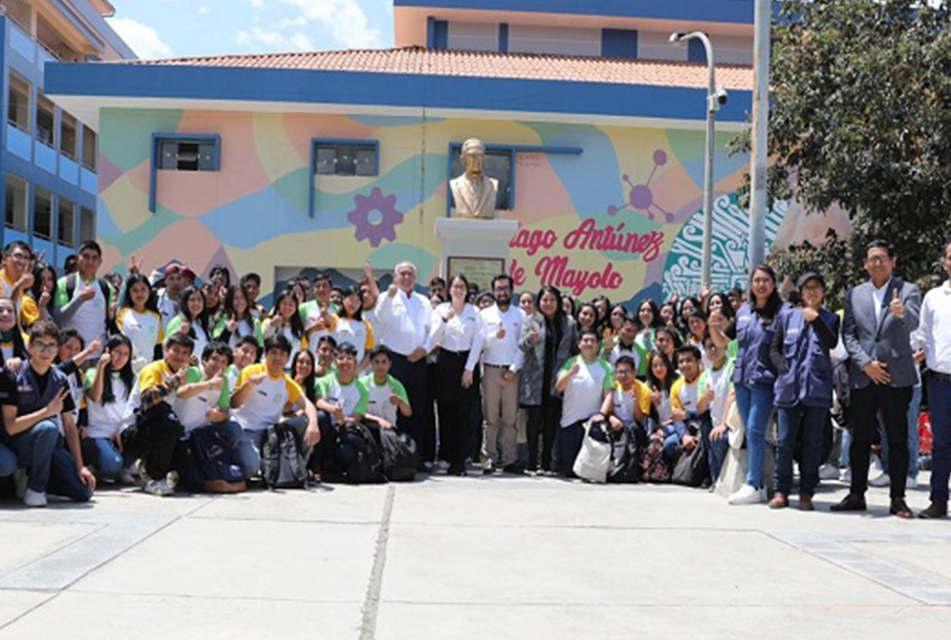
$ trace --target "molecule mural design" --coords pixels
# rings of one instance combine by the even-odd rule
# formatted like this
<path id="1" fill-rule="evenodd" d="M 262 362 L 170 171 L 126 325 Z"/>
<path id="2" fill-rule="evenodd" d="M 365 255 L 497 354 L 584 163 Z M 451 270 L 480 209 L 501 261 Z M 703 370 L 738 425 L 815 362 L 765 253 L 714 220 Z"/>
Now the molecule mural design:
<path id="1" fill-rule="evenodd" d="M 668 211 L 655 202 L 653 190 L 651 189 L 650 184 L 658 168 L 666 165 L 668 160 L 667 153 L 661 149 L 657 149 L 653 155 L 654 167 L 645 183 L 635 185 L 628 174 L 623 175 L 623 179 L 630 187 L 628 202 L 619 207 L 614 205 L 609 206 L 607 211 L 610 216 L 615 216 L 619 212 L 627 209 L 646 213 L 650 220 L 655 220 L 657 216 L 662 215 L 667 223 L 673 222 L 674 214 Z"/>

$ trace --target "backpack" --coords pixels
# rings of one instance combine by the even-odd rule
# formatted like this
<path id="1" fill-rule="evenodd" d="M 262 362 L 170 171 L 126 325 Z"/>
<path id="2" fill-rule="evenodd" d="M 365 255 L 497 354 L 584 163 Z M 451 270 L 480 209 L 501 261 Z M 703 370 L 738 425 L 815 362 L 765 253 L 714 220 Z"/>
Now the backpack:
<path id="1" fill-rule="evenodd" d="M 607 476 L 611 461 L 612 448 L 606 422 L 590 420 L 584 423 L 585 435 L 583 439 L 581 448 L 574 462 L 572 471 L 579 477 L 590 482 L 601 483 L 606 482 Z"/>
<path id="2" fill-rule="evenodd" d="M 370 429 L 361 423 L 348 422 L 339 427 L 337 455 L 339 467 L 345 481 L 352 484 L 385 483 L 386 479 L 383 469 L 383 460 L 379 444 Z"/>
<path id="3" fill-rule="evenodd" d="M 710 474 L 706 449 L 701 440 L 690 452 L 684 451 L 680 454 L 673 471 L 671 479 L 674 484 L 692 487 L 700 487 Z"/>
<path id="4" fill-rule="evenodd" d="M 671 479 L 671 469 L 664 452 L 664 440 L 659 436 L 651 436 L 646 447 L 640 457 L 640 466 L 642 473 L 642 481 L 653 483 L 668 483 Z"/>
<path id="5" fill-rule="evenodd" d="M 198 475 L 205 481 L 221 480 L 231 483 L 239 482 L 244 480 L 246 472 L 242 467 L 234 447 L 216 423 L 194 430 L 191 436 L 193 456 Z"/>
<path id="6" fill-rule="evenodd" d="M 292 427 L 283 423 L 278 423 L 268 427 L 261 452 L 261 473 L 266 485 L 270 489 L 283 488 L 304 488 L 307 478 L 306 458 L 303 453 L 304 447 L 301 435 Z"/>
<path id="7" fill-rule="evenodd" d="M 607 483 L 635 483 L 639 482 L 641 474 L 639 463 L 639 454 L 642 447 L 638 441 L 638 435 L 643 432 L 639 426 L 635 425 L 625 425 L 620 431 L 610 431 L 611 456 L 607 476 Z"/>
<path id="8" fill-rule="evenodd" d="M 415 441 L 410 435 L 398 432 L 394 429 L 379 429 L 383 463 L 383 471 L 387 479 L 391 481 L 411 481 L 415 479 L 419 462 L 419 457 Z"/>

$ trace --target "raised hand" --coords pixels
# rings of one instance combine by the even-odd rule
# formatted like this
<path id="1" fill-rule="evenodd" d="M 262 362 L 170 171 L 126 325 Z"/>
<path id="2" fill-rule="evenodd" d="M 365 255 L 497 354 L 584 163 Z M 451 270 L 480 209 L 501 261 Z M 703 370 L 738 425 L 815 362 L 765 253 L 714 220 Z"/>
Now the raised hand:
<path id="1" fill-rule="evenodd" d="M 496 338 L 500 340 L 504 339 L 506 335 L 506 332 L 504 327 L 504 323 L 500 321 L 499 326 L 499 328 L 496 334 Z"/>
<path id="2" fill-rule="evenodd" d="M 804 306 L 802 312 L 803 318 L 805 322 L 810 323 L 814 322 L 819 316 L 819 311 L 810 306 Z"/>
<path id="3" fill-rule="evenodd" d="M 568 372 L 569 377 L 573 377 L 577 375 L 580 371 L 580 365 L 576 360 L 571 367 Z"/>
<path id="4" fill-rule="evenodd" d="M 229 333 L 233 334 L 237 331 L 238 323 L 236 319 L 232 317 L 227 322 L 226 327 Z"/>
<path id="5" fill-rule="evenodd" d="M 390 404 L 394 405 L 398 405 L 400 401 L 399 397 L 396 393 L 392 392 L 391 392 L 389 396 L 389 400 Z"/>
<path id="6" fill-rule="evenodd" d="M 259 373 L 249 377 L 248 382 L 255 386 L 257 386 L 264 382 L 266 375 L 265 373 Z"/>
<path id="7" fill-rule="evenodd" d="M 95 289 L 91 286 L 86 285 L 82 288 L 79 293 L 79 298 L 84 301 L 89 301 L 95 297 Z"/>
<path id="8" fill-rule="evenodd" d="M 893 298 L 889 306 L 890 310 L 892 314 L 899 318 L 903 318 L 905 310 L 900 298 L 900 293 L 898 289 L 894 289 Z"/>
<path id="9" fill-rule="evenodd" d="M 533 343 L 537 344 L 540 340 L 540 335 L 538 331 L 536 326 L 533 324 L 530 330 L 529 336 Z"/>
<path id="10" fill-rule="evenodd" d="M 101 356 L 97 365 L 99 368 L 103 369 L 107 368 L 111 361 L 111 354 L 107 349 Z"/>
<path id="11" fill-rule="evenodd" d="M 395 297 L 399 289 L 398 288 L 396 284 L 391 284 L 388 288 L 387 292 L 387 296 L 391 298 Z"/>
<path id="12" fill-rule="evenodd" d="M 48 410 L 51 416 L 57 416 L 63 412 L 65 398 L 69 395 L 69 389 L 64 387 L 53 398 L 48 406 Z"/>
<path id="13" fill-rule="evenodd" d="M 372 265 L 370 261 L 365 261 L 363 265 L 363 272 L 364 276 L 369 283 L 373 278 L 373 269 Z"/>

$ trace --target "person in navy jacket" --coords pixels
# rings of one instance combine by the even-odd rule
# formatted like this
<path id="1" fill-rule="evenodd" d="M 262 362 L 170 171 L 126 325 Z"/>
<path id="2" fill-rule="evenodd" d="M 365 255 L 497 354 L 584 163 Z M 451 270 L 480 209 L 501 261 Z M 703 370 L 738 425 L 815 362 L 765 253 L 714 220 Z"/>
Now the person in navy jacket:
<path id="1" fill-rule="evenodd" d="M 832 366 L 830 350 L 835 348 L 838 340 L 839 316 L 823 307 L 825 280 L 817 273 L 807 272 L 797 282 L 803 306 L 786 308 L 778 315 L 770 352 L 772 362 L 777 372 L 774 390 L 774 403 L 778 407 L 779 453 L 775 473 L 776 492 L 768 505 L 774 509 L 788 506 L 788 498 L 792 485 L 792 463 L 801 424 L 803 435 L 800 474 L 799 509 L 809 511 L 813 510 L 812 496 L 818 483 L 823 431 L 833 399 Z"/>
<path id="2" fill-rule="evenodd" d="M 733 378 L 737 408 L 746 430 L 746 441 L 749 460 L 749 467 L 745 485 L 729 496 L 729 503 L 736 505 L 761 503 L 765 501 L 766 494 L 763 481 L 763 467 L 766 449 L 765 436 L 774 407 L 773 391 L 776 372 L 769 355 L 777 318 L 786 307 L 778 293 L 776 275 L 771 267 L 762 263 L 751 273 L 749 302 L 743 305 L 737 314 L 736 329 L 738 347 Z M 721 332 L 714 332 L 714 339 L 721 348 L 728 348 L 728 339 Z"/>

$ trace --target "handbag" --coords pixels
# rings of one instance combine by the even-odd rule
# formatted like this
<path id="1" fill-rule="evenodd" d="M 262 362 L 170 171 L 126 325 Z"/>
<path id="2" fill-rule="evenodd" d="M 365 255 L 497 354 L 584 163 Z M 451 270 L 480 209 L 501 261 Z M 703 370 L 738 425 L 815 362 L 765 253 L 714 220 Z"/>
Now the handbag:
<path id="1" fill-rule="evenodd" d="M 682 452 L 675 465 L 672 475 L 672 483 L 692 487 L 700 487 L 709 475 L 709 468 L 706 449 L 702 440 L 698 440 L 697 445 L 689 451 Z"/>
<path id="2" fill-rule="evenodd" d="M 598 421 L 588 420 L 583 426 L 585 433 L 580 450 L 574 462 L 573 471 L 578 477 L 591 482 L 600 483 L 605 483 L 610 465 L 612 448 L 605 421 Z"/>

